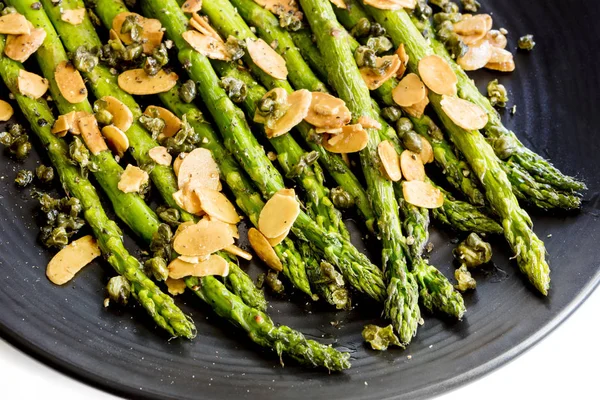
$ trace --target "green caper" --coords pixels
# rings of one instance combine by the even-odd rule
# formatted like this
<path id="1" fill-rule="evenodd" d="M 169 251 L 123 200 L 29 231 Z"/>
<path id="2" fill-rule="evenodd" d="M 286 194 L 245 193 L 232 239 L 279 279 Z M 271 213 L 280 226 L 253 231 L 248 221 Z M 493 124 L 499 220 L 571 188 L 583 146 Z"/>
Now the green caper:
<path id="1" fill-rule="evenodd" d="M 393 123 L 397 121 L 401 118 L 402 114 L 402 113 L 399 107 L 393 106 L 388 106 L 390 107 L 386 107 L 381 110 L 381 116 L 387 121 L 391 123 Z"/>
<path id="2" fill-rule="evenodd" d="M 271 270 L 269 270 L 266 275 L 265 279 L 264 280 L 265 283 L 274 294 L 280 295 L 284 293 L 284 287 L 283 283 L 278 277 L 278 272 Z"/>
<path id="3" fill-rule="evenodd" d="M 82 72 L 88 73 L 92 71 L 96 66 L 99 62 L 99 58 L 95 55 L 93 51 L 89 50 L 84 46 L 79 46 L 75 51 L 72 57 L 72 62 L 76 69 Z"/>
<path id="4" fill-rule="evenodd" d="M 151 133 L 153 138 L 156 140 L 163 131 L 165 127 L 165 121 L 158 117 L 153 117 L 143 114 L 138 119 L 139 123 Z"/>
<path id="5" fill-rule="evenodd" d="M 135 26 L 138 25 L 138 15 L 134 14 L 127 15 L 121 27 L 120 33 L 123 34 L 130 33 Z"/>
<path id="6" fill-rule="evenodd" d="M 164 281 L 168 278 L 169 272 L 165 259 L 161 257 L 153 257 L 145 262 L 144 266 L 148 272 L 154 276 L 155 280 L 160 281 Z"/>
<path id="7" fill-rule="evenodd" d="M 504 108 L 507 104 L 508 100 L 508 94 L 506 89 L 503 84 L 499 84 L 498 79 L 494 79 L 488 83 L 487 87 L 487 91 L 490 102 L 492 106 L 496 106 Z"/>
<path id="8" fill-rule="evenodd" d="M 384 53 L 388 51 L 393 48 L 393 44 L 387 37 L 383 36 L 379 36 L 375 37 L 370 37 L 367 42 L 366 46 L 374 50 L 376 54 Z"/>
<path id="9" fill-rule="evenodd" d="M 443 8 L 442 8 L 445 13 L 459 13 L 459 7 L 457 4 L 450 1 L 448 1 L 448 2 L 444 4 Z"/>
<path id="10" fill-rule="evenodd" d="M 241 103 L 246 99 L 247 95 L 247 88 L 246 84 L 242 81 L 238 79 L 231 77 L 223 77 L 221 80 L 220 85 L 225 91 L 230 99 L 235 103 Z"/>
<path id="11" fill-rule="evenodd" d="M 279 23 L 281 27 L 289 31 L 294 32 L 299 30 L 303 28 L 302 17 L 302 13 L 290 11 L 288 12 L 284 12 L 279 14 Z"/>
<path id="12" fill-rule="evenodd" d="M 358 38 L 365 37 L 369 35 L 371 31 L 371 25 L 370 21 L 366 18 L 361 18 L 355 25 L 351 30 L 350 33 L 353 37 Z"/>
<path id="13" fill-rule="evenodd" d="M 49 248 L 55 247 L 57 248 L 61 248 L 68 244 L 69 238 L 65 228 L 63 227 L 55 227 L 57 228 L 46 227 L 46 229 L 42 231 L 40 239 L 45 246 Z"/>
<path id="14" fill-rule="evenodd" d="M 343 277 L 335 268 L 333 265 L 325 261 L 321 261 L 320 266 L 319 264 L 321 278 L 323 276 L 323 282 L 334 283 L 339 286 L 344 286 L 345 284 Z"/>
<path id="15" fill-rule="evenodd" d="M 91 159 L 91 155 L 89 151 L 83 142 L 79 137 L 75 136 L 69 146 L 69 156 L 72 163 L 79 166 L 81 171 L 82 176 L 87 177 L 88 171 L 97 171 L 98 167 Z"/>
<path id="16" fill-rule="evenodd" d="M 123 50 L 122 55 L 123 59 L 126 61 L 132 61 L 137 59 L 141 56 L 143 52 L 143 48 L 142 44 L 138 44 L 134 43 L 134 44 L 129 45 Z"/>
<path id="17" fill-rule="evenodd" d="M 491 136 L 490 134 L 491 138 L 487 140 L 493 146 L 495 152 L 501 160 L 505 160 L 517 152 L 520 147 L 517 140 L 514 136 L 510 135 Z M 494 130 L 492 127 L 488 132 L 493 132 Z"/>
<path id="18" fill-rule="evenodd" d="M 476 13 L 478 12 L 481 5 L 477 0 L 461 0 L 461 3 L 465 11 L 470 11 L 468 12 Z"/>
<path id="19" fill-rule="evenodd" d="M 372 23 L 370 29 L 369 36 L 382 36 L 386 35 L 386 31 L 384 27 L 378 23 Z"/>
<path id="20" fill-rule="evenodd" d="M 533 35 L 529 34 L 519 38 L 518 43 L 518 48 L 522 50 L 524 50 L 531 51 L 534 47 L 536 43 L 535 43 Z"/>
<path id="21" fill-rule="evenodd" d="M 36 168 L 36 176 L 39 181 L 46 184 L 51 182 L 54 178 L 54 170 L 52 167 L 48 167 L 44 165 L 41 165 Z"/>
<path id="22" fill-rule="evenodd" d="M 397 120 L 396 128 L 400 137 L 401 137 L 407 132 L 412 130 L 413 129 L 413 125 L 410 119 L 405 117 L 401 118 Z"/>
<path id="23" fill-rule="evenodd" d="M 159 206 L 156 211 L 157 214 L 161 220 L 168 224 L 173 228 L 176 228 L 180 223 L 180 215 L 181 217 L 180 211 L 176 208 L 170 208 L 166 206 Z"/>
<path id="24" fill-rule="evenodd" d="M 294 178 L 303 174 L 306 169 L 317 161 L 319 157 L 319 153 L 315 151 L 310 152 L 306 153 L 301 157 L 299 161 L 289 172 L 286 176 L 288 178 Z"/>
<path id="25" fill-rule="evenodd" d="M 337 187 L 330 190 L 330 196 L 333 203 L 337 208 L 346 209 L 351 208 L 354 204 L 354 198 L 345 190 L 341 187 Z"/>
<path id="26" fill-rule="evenodd" d="M 469 268 L 477 267 L 490 261 L 492 257 L 492 249 L 490 244 L 484 241 L 480 236 L 475 233 L 471 233 L 465 240 L 458 245 L 454 251 L 454 255 L 460 263 Z"/>
<path id="27" fill-rule="evenodd" d="M 166 46 L 164 43 L 160 43 L 160 45 L 154 48 L 152 52 L 152 56 L 156 61 L 160 67 L 163 67 L 168 64 L 169 60 L 168 51 Z"/>
<path id="28" fill-rule="evenodd" d="M 3 8 L 1 12 L 2 15 L 5 16 L 3 15 L 13 14 L 17 13 L 17 11 L 14 7 L 10 6 L 6 6 L 8 7 Z"/>
<path id="29" fill-rule="evenodd" d="M 415 7 L 414 12 L 414 14 L 419 20 L 424 21 L 428 20 L 432 15 L 432 10 L 430 6 L 428 5 L 426 0 L 418 0 Z"/>
<path id="30" fill-rule="evenodd" d="M 265 114 L 269 114 L 273 112 L 275 110 L 276 104 L 275 100 L 273 98 L 265 96 L 266 97 L 261 98 L 258 103 L 258 109 L 261 113 Z"/>
<path id="31" fill-rule="evenodd" d="M 191 80 L 188 80 L 182 84 L 179 90 L 179 95 L 181 100 L 186 103 L 191 103 L 195 98 L 197 94 L 197 90 L 196 85 L 194 81 L 190 79 Z"/>
<path id="32" fill-rule="evenodd" d="M 240 59 L 244 56 L 246 46 L 244 41 L 240 40 L 233 36 L 229 36 L 226 41 L 225 45 L 230 56 L 232 61 L 236 61 Z"/>
<path id="33" fill-rule="evenodd" d="M 476 282 L 464 264 L 461 267 L 455 270 L 455 279 L 457 280 L 457 284 L 453 287 L 462 292 L 469 290 L 476 289 Z"/>
<path id="34" fill-rule="evenodd" d="M 16 158 L 20 160 L 27 158 L 31 151 L 32 146 L 27 135 L 23 135 L 16 138 L 9 147 L 9 153 Z"/>
<path id="35" fill-rule="evenodd" d="M 389 346 L 394 345 L 402 348 L 402 345 L 398 337 L 397 337 L 391 324 L 385 327 L 380 327 L 376 325 L 370 324 L 364 327 L 362 333 L 363 338 L 366 342 L 370 344 L 373 350 L 377 350 L 382 351 L 386 350 Z"/>
<path id="36" fill-rule="evenodd" d="M 15 183 L 20 187 L 23 188 L 27 186 L 32 183 L 34 175 L 32 171 L 28 170 L 19 170 L 15 179 Z"/>
<path id="37" fill-rule="evenodd" d="M 401 139 L 404 146 L 409 150 L 416 153 L 421 153 L 422 149 L 422 143 L 421 136 L 413 130 L 409 130 L 402 135 Z"/>
<path id="38" fill-rule="evenodd" d="M 461 39 L 456 33 L 452 32 L 449 38 L 443 43 L 453 59 L 457 59 L 462 57 L 468 52 L 469 48 Z"/>
<path id="39" fill-rule="evenodd" d="M 357 65 L 360 69 L 362 67 L 375 68 L 376 64 L 377 55 L 375 51 L 369 47 L 365 46 L 359 46 L 355 52 L 355 58 Z"/>
<path id="40" fill-rule="evenodd" d="M 161 69 L 161 67 L 155 58 L 151 56 L 147 57 L 146 56 L 143 66 L 144 71 L 149 75 L 152 76 L 156 75 Z"/>
<path id="41" fill-rule="evenodd" d="M 131 294 L 131 286 L 129 282 L 125 277 L 121 276 L 115 276 L 110 279 L 107 284 L 107 290 L 110 300 L 120 304 L 127 305 L 128 301 Z"/>

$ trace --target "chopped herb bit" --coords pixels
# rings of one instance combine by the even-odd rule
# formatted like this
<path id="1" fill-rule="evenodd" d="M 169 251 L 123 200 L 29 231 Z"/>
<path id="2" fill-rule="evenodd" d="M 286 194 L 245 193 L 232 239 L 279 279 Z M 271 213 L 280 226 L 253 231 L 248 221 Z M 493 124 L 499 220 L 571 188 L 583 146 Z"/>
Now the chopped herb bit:
<path id="1" fill-rule="evenodd" d="M 508 100 L 508 94 L 506 89 L 504 85 L 500 84 L 496 78 L 488 83 L 487 87 L 487 91 L 490 102 L 493 106 L 502 107 L 502 108 L 506 107 Z"/>
<path id="2" fill-rule="evenodd" d="M 403 347 L 399 339 L 394 332 L 392 324 L 385 327 L 380 327 L 376 325 L 366 325 L 362 331 L 362 335 L 365 341 L 370 344 L 373 350 L 377 350 L 382 351 L 386 350 L 389 346 L 394 345 L 399 347 Z"/>
<path id="3" fill-rule="evenodd" d="M 127 305 L 131 292 L 131 286 L 129 282 L 125 277 L 121 276 L 116 276 L 111 278 L 107 284 L 107 290 L 110 300 L 120 304 Z"/>
<path id="4" fill-rule="evenodd" d="M 519 38 L 518 43 L 518 48 L 522 50 L 524 50 L 531 51 L 534 47 L 536 44 L 533 35 L 529 34 Z"/>
<path id="5" fill-rule="evenodd" d="M 19 170 L 16 177 L 15 182 L 19 187 L 23 188 L 31 184 L 33 180 L 34 176 L 33 172 L 29 170 Z"/>

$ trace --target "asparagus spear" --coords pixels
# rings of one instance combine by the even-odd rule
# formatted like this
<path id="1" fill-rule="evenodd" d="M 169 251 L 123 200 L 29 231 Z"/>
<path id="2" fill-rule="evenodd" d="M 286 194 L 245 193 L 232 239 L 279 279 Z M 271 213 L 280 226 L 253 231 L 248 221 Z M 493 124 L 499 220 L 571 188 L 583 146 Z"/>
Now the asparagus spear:
<path id="1" fill-rule="evenodd" d="M 48 152 L 50 159 L 59 175 L 61 183 L 67 192 L 79 199 L 84 209 L 84 217 L 92 229 L 101 249 L 107 260 L 117 273 L 125 277 L 131 285 L 133 295 L 146 310 L 158 325 L 174 336 L 181 336 L 192 339 L 196 334 L 194 323 L 174 304 L 172 298 L 163 293 L 142 271 L 142 266 L 139 261 L 129 254 L 125 248 L 122 239 L 122 233 L 115 222 L 109 219 L 105 213 L 95 189 L 88 179 L 82 176 L 77 168 L 69 162 L 68 149 L 66 143 L 51 133 L 51 127 L 54 121 L 54 117 L 45 100 L 34 100 L 20 94 L 17 84 L 18 73 L 23 69 L 22 65 L 4 56 L 0 56 L 0 74 L 4 82 L 16 99 L 20 108 L 44 147 Z M 5 37 L 0 34 L 0 54 L 4 53 Z"/>
<path id="2" fill-rule="evenodd" d="M 383 242 L 382 260 L 388 280 L 388 296 L 385 303 L 385 314 L 391 320 L 403 343 L 408 343 L 416 333 L 420 312 L 418 305 L 418 291 L 416 279 L 408 272 L 405 255 L 405 239 L 402 234 L 400 222 L 397 212 L 398 206 L 391 181 L 385 178 L 377 165 L 378 155 L 377 148 L 380 141 L 378 132 L 372 129 L 366 149 L 360 152 L 361 163 L 367 184 L 367 190 L 377 217 L 377 225 Z M 376 119 L 377 115 L 372 106 L 369 91 L 359 72 L 345 35 L 338 35 L 344 31 L 337 21 L 330 2 L 326 0 L 302 0 L 300 2 L 313 31 L 322 54 L 325 58 L 329 80 L 341 99 L 345 101 L 352 114 L 355 122 L 361 115 Z"/>
<path id="3" fill-rule="evenodd" d="M 208 60 L 202 55 L 192 50 L 180 35 L 186 30 L 187 19 L 174 0 L 167 0 L 160 3 L 156 1 L 143 2 L 145 12 L 161 20 L 162 25 L 179 50 L 179 60 L 188 67 L 188 73 L 198 84 L 204 101 L 220 129 L 226 147 L 238 160 L 248 174 L 266 197 L 283 187 L 280 176 L 274 179 L 263 173 L 261 168 L 255 165 L 255 161 L 260 160 L 260 164 L 264 164 L 265 154 L 258 146 L 239 110 L 233 104 L 218 85 L 218 79 Z M 323 230 L 303 212 L 300 212 L 291 231 L 298 237 L 310 241 L 317 250 L 321 252 L 325 259 L 340 270 L 347 282 L 360 291 L 365 293 L 378 300 L 384 299 L 384 285 L 381 271 L 375 266 L 348 241 L 337 234 Z M 232 119 L 236 122 L 232 125 Z"/>
<path id="4" fill-rule="evenodd" d="M 522 272 L 526 274 L 533 285 L 542 293 L 546 295 L 549 288 L 550 270 L 545 258 L 545 248 L 543 243 L 531 229 L 532 223 L 527 213 L 519 207 L 518 200 L 512 192 L 510 182 L 493 150 L 482 135 L 476 131 L 467 131 L 456 126 L 447 116 L 441 108 L 441 96 L 430 91 L 429 98 L 437 114 L 452 140 L 465 157 L 482 183 L 488 200 L 493 209 L 501 218 L 505 236 L 513 251 Z M 411 21 L 405 10 L 388 11 L 366 6 L 367 11 L 385 28 L 396 46 L 403 42 L 409 58 L 409 70 L 418 74 L 418 63 L 425 56 L 434 52 Z"/>

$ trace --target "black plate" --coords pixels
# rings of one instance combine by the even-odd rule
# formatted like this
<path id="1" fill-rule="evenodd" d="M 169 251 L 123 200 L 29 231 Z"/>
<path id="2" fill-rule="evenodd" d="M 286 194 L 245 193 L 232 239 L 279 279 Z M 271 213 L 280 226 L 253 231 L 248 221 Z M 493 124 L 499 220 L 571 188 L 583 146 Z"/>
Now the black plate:
<path id="1" fill-rule="evenodd" d="M 534 33 L 538 45 L 532 53 L 516 53 L 517 72 L 499 77 L 510 89 L 512 103 L 517 105 L 516 115 L 504 115 L 507 126 L 514 129 L 527 144 L 554 161 L 564 172 L 583 178 L 589 186 L 582 212 L 550 216 L 534 212 L 535 230 L 546 242 L 552 269 L 552 289 L 547 299 L 539 296 L 525 283 L 502 240 L 496 240 L 494 261 L 498 269 L 489 268 L 478 274 L 478 291 L 466 296 L 468 312 L 464 321 L 456 323 L 429 317 L 409 349 L 379 353 L 366 349 L 359 334 L 364 323 L 376 321 L 381 307 L 358 297 L 355 311 L 335 314 L 321 305 L 308 304 L 302 299 L 271 301 L 270 313 L 276 321 L 290 325 L 311 336 L 353 352 L 353 368 L 345 373 L 328 375 L 325 371 L 307 370 L 290 363 L 282 369 L 273 354 L 261 351 L 239 332 L 219 320 L 192 296 L 178 299 L 185 311 L 192 314 L 199 329 L 195 341 L 168 340 L 138 308 L 103 309 L 104 285 L 111 273 L 98 264 L 85 269 L 72 283 L 58 289 L 47 281 L 43 272 L 50 255 L 36 244 L 37 227 L 32 214 L 35 205 L 27 191 L 17 191 L 12 184 L 18 164 L 4 160 L 1 165 L 0 238 L 0 326 L 1 335 L 28 353 L 69 374 L 101 388 L 130 397 L 165 398 L 350 398 L 423 398 L 445 391 L 483 374 L 515 357 L 547 334 L 571 313 L 599 283 L 600 203 L 600 174 L 597 162 L 600 151 L 600 114 L 596 108 L 600 101 L 599 74 L 600 2 L 579 0 L 545 1 L 498 0 L 485 2 L 486 10 L 493 13 L 496 25 L 508 28 L 511 51 L 519 35 Z M 453 235 L 434 228 L 431 239 L 436 246 L 431 260 L 450 276 Z M 475 76 L 481 85 L 499 74 L 480 72 Z"/>

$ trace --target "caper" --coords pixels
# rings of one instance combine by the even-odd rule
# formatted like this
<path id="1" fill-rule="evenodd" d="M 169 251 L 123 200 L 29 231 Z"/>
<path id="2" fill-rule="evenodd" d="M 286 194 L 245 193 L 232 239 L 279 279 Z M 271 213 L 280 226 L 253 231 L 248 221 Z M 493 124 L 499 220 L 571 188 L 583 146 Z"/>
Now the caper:
<path id="1" fill-rule="evenodd" d="M 220 86 L 224 89 L 228 96 L 232 101 L 236 103 L 240 103 L 244 101 L 247 96 L 247 88 L 246 84 L 242 81 L 238 79 L 231 77 L 225 77 L 221 79 Z"/>
<path id="2" fill-rule="evenodd" d="M 87 73 L 91 72 L 94 68 L 98 65 L 99 59 L 93 52 L 89 50 L 84 46 L 79 46 L 74 53 L 72 58 L 73 64 L 77 70 Z"/>
<path id="3" fill-rule="evenodd" d="M 403 144 L 407 149 L 416 153 L 421 153 L 422 149 L 422 143 L 421 136 L 413 130 L 409 130 L 403 134 L 401 139 Z"/>
<path id="4" fill-rule="evenodd" d="M 32 171 L 28 170 L 19 170 L 15 179 L 15 183 L 20 187 L 23 188 L 27 186 L 32 183 L 34 175 Z"/>
<path id="5" fill-rule="evenodd" d="M 370 37 L 368 40 L 366 46 L 374 50 L 376 54 L 384 53 L 388 51 L 393 48 L 393 44 L 387 37 L 383 36 L 379 36 L 375 37 Z"/>
<path id="6" fill-rule="evenodd" d="M 144 114 L 139 117 L 138 122 L 143 126 L 151 133 L 152 137 L 156 140 L 163 131 L 165 127 L 165 121 L 158 117 L 152 117 Z"/>
<path id="7" fill-rule="evenodd" d="M 508 94 L 506 89 L 503 84 L 499 84 L 498 79 L 494 79 L 488 83 L 487 87 L 487 91 L 490 102 L 493 106 L 506 107 L 508 100 Z"/>
<path id="8" fill-rule="evenodd" d="M 143 46 L 140 44 L 135 44 L 135 43 L 128 46 L 124 49 L 122 53 L 123 59 L 127 61 L 131 61 L 135 60 L 142 55 L 143 51 Z"/>
<path id="9" fill-rule="evenodd" d="M 455 270 L 455 279 L 457 280 L 457 284 L 453 287 L 462 292 L 472 289 L 476 289 L 476 282 L 464 264 L 461 267 Z"/>
<path id="10" fill-rule="evenodd" d="M 240 59 L 244 56 L 245 52 L 245 41 L 240 40 L 233 36 L 229 36 L 226 41 L 225 45 L 230 56 L 232 61 L 236 61 Z"/>
<path id="11" fill-rule="evenodd" d="M 17 11 L 14 7 L 10 6 L 6 6 L 8 7 L 3 8 L 1 12 L 2 15 L 5 16 L 3 15 L 13 14 L 17 13 Z"/>
<path id="12" fill-rule="evenodd" d="M 403 117 L 399 119 L 396 125 L 396 128 L 400 137 L 401 137 L 407 132 L 412 130 L 413 129 L 413 125 L 410 119 L 405 117 Z"/>
<path id="13" fill-rule="evenodd" d="M 153 257 L 145 262 L 144 265 L 148 272 L 152 274 L 157 281 L 164 281 L 168 278 L 169 272 L 165 259 L 161 257 Z"/>
<path id="14" fill-rule="evenodd" d="M 369 36 L 382 36 L 386 35 L 386 31 L 384 27 L 378 23 L 372 23 L 370 29 Z"/>
<path id="15" fill-rule="evenodd" d="M 428 5 L 426 0 L 418 0 L 415 7 L 414 11 L 414 15 L 420 20 L 423 21 L 427 20 L 431 17 L 432 13 L 432 8 Z"/>
<path id="16" fill-rule="evenodd" d="M 131 286 L 129 282 L 125 277 L 121 276 L 115 276 L 110 279 L 107 284 L 107 290 L 110 300 L 125 305 L 127 304 L 131 293 Z"/>
<path id="17" fill-rule="evenodd" d="M 194 100 L 197 94 L 196 84 L 192 79 L 188 80 L 182 84 L 179 90 L 179 95 L 182 101 L 189 104 L 190 103 Z"/>
<path id="18" fill-rule="evenodd" d="M 536 43 L 535 43 L 533 35 L 529 34 L 519 38 L 518 43 L 518 48 L 522 50 L 524 50 L 531 51 L 534 47 Z"/>
<path id="19" fill-rule="evenodd" d="M 372 49 L 366 46 L 359 46 L 355 52 L 355 58 L 357 65 L 360 69 L 362 67 L 375 68 L 376 66 L 376 61 L 377 57 L 376 52 Z"/>
<path id="20" fill-rule="evenodd" d="M 152 56 L 156 61 L 161 68 L 167 64 L 168 64 L 169 60 L 168 51 L 166 46 L 163 42 L 160 45 L 154 48 L 152 52 Z"/>
<path id="21" fill-rule="evenodd" d="M 391 123 L 393 123 L 397 121 L 401 118 L 402 114 L 401 109 L 395 106 L 388 106 L 390 107 L 386 107 L 381 110 L 381 116 L 386 120 Z"/>
<path id="22" fill-rule="evenodd" d="M 382 351 L 386 350 L 389 346 L 394 345 L 402 348 L 402 345 L 398 337 L 397 337 L 391 324 L 383 328 L 373 324 L 369 324 L 364 327 L 362 333 L 363 338 L 366 342 L 370 344 L 373 350 L 378 350 Z"/>
<path id="23" fill-rule="evenodd" d="M 284 287 L 282 282 L 278 277 L 278 272 L 271 270 L 269 270 L 266 275 L 265 279 L 264 280 L 265 283 L 274 294 L 279 294 L 277 295 L 283 294 L 284 290 Z"/>
<path id="24" fill-rule="evenodd" d="M 52 167 L 48 167 L 42 164 L 36 168 L 36 175 L 37 179 L 46 184 L 51 182 L 54 178 L 54 170 Z"/>
<path id="25" fill-rule="evenodd" d="M 331 199 L 334 205 L 338 208 L 344 209 L 351 208 L 354 204 L 354 198 L 345 190 L 341 187 L 338 187 L 331 189 L 330 194 Z"/>
<path id="26" fill-rule="evenodd" d="M 465 240 L 458 245 L 454 251 L 454 255 L 460 263 L 469 268 L 477 267 L 490 261 L 492 257 L 492 250 L 491 245 L 483 240 L 480 236 L 475 233 L 471 233 Z"/>
<path id="27" fill-rule="evenodd" d="M 279 21 L 280 27 L 293 32 L 297 31 L 303 28 L 302 17 L 302 13 L 290 11 L 288 12 L 284 12 L 279 14 Z"/>
<path id="28" fill-rule="evenodd" d="M 468 12 L 476 13 L 478 12 L 481 5 L 477 0 L 461 0 L 461 3 L 465 11 L 470 11 Z"/>
<path id="29" fill-rule="evenodd" d="M 358 38 L 365 37 L 369 35 L 371 30 L 371 25 L 370 21 L 366 18 L 361 18 L 355 25 L 351 30 L 350 33 L 353 37 Z"/>
<path id="30" fill-rule="evenodd" d="M 180 211 L 176 208 L 170 208 L 166 206 L 159 206 L 156 211 L 157 214 L 161 220 L 168 224 L 173 228 L 176 228 L 180 223 L 180 215 L 181 217 Z"/>
<path id="31" fill-rule="evenodd" d="M 150 56 L 145 59 L 143 66 L 144 71 L 149 75 L 152 76 L 156 75 L 161 69 L 161 67 L 155 58 L 151 56 Z"/>

